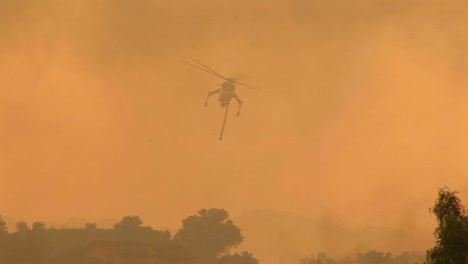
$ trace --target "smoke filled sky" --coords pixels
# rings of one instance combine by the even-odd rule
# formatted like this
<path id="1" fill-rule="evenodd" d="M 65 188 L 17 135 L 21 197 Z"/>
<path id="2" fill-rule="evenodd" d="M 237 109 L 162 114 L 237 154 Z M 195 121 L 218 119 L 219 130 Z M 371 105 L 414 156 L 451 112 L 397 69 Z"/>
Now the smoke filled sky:
<path id="1" fill-rule="evenodd" d="M 439 187 L 447 186 L 460 192 L 460 197 L 468 204 L 468 33 L 468 1 L 321 0 L 223 1 L 116 0 L 26 1 L 2 0 L 0 9 L 0 214 L 13 220 L 63 222 L 73 217 L 95 222 L 120 218 L 125 215 L 139 215 L 148 226 L 178 230 L 183 219 L 201 209 L 214 207 L 227 209 L 245 236 L 244 248 L 264 262 L 284 263 L 321 249 L 336 255 L 371 249 L 389 251 L 424 250 L 432 245 L 435 222 L 427 209 L 433 204 Z M 230 108 L 223 141 L 218 140 L 224 112 L 214 97 L 203 107 L 207 92 L 216 89 L 222 80 L 180 62 L 190 57 L 197 58 L 219 71 L 261 89 L 260 93 L 241 86 L 236 90 L 243 103 L 240 117 L 235 117 L 236 107 Z"/>

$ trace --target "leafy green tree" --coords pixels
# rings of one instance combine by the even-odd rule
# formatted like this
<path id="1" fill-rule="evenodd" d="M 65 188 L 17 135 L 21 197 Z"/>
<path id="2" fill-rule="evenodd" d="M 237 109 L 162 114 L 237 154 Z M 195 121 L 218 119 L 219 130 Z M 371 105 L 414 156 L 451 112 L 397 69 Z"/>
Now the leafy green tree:
<path id="1" fill-rule="evenodd" d="M 438 197 L 433 208 L 431 210 L 435 215 L 439 226 L 435 229 L 436 243 L 435 247 L 427 251 L 427 260 L 429 263 L 440 264 L 457 264 L 468 263 L 468 217 L 466 209 L 457 196 L 457 192 L 444 187 L 444 188 L 439 189 Z"/>
<path id="2" fill-rule="evenodd" d="M 257 264 L 259 263 L 257 259 L 253 257 L 252 253 L 246 252 L 242 252 L 242 254 L 237 254 L 239 253 L 234 254 L 230 254 L 224 255 L 219 258 L 217 263 L 220 264 Z"/>
<path id="3" fill-rule="evenodd" d="M 217 257 L 224 253 L 228 253 L 231 248 L 236 247 L 243 241 L 243 237 L 240 228 L 234 225 L 233 221 L 229 219 L 229 215 L 227 210 L 213 208 L 200 210 L 197 215 L 190 216 L 183 220 L 183 226 L 178 231 L 174 237 L 174 241 L 179 243 L 189 252 L 195 257 L 194 262 L 208 264 L 217 262 Z"/>

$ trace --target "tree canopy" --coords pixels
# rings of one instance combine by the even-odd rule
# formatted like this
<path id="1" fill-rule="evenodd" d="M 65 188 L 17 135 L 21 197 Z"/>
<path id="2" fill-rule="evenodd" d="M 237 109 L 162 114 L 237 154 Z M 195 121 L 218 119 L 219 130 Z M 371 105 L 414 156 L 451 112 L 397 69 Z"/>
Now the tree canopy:
<path id="1" fill-rule="evenodd" d="M 457 197 L 457 192 L 449 189 L 447 187 L 439 189 L 438 197 L 431 211 L 435 214 L 439 226 L 435 229 L 436 243 L 435 247 L 427 251 L 427 259 L 428 263 L 439 264 L 459 264 L 468 263 L 468 217 L 467 212 L 459 197 Z"/>
<path id="2" fill-rule="evenodd" d="M 1 215 L 0 216 L 0 239 L 4 238 L 8 234 L 8 230 L 6 224 L 6 223 L 3 219 Z"/>
<path id="3" fill-rule="evenodd" d="M 253 257 L 252 253 L 247 252 L 243 252 L 240 254 L 238 253 L 234 254 L 224 255 L 219 258 L 218 263 L 219 264 L 257 264 L 259 263 L 257 259 Z"/>
<path id="4" fill-rule="evenodd" d="M 215 262 L 216 260 L 221 254 L 226 253 L 232 248 L 240 245 L 243 240 L 240 228 L 234 225 L 233 221 L 229 219 L 229 215 L 227 210 L 213 208 L 200 210 L 197 215 L 190 216 L 182 221 L 183 225 L 174 237 L 174 240 L 191 249 L 192 252 L 200 262 Z"/>

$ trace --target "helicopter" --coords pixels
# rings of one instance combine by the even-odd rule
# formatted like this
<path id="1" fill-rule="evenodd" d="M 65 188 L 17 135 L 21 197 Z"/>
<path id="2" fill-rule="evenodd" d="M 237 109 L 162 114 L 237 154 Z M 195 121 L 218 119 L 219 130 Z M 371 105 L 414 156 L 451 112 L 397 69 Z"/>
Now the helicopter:
<path id="1" fill-rule="evenodd" d="M 194 59 L 189 59 L 193 62 L 182 60 L 182 62 L 186 63 L 194 67 L 211 74 L 226 81 L 221 84 L 217 84 L 222 87 L 221 88 L 208 92 L 208 94 L 205 103 L 205 107 L 207 107 L 209 98 L 215 94 L 219 94 L 218 100 L 221 107 L 226 109 L 224 119 L 220 136 L 219 140 L 222 140 L 225 125 L 229 106 L 230 103 L 233 98 L 237 101 L 239 107 L 237 112 L 237 116 L 239 116 L 242 102 L 235 92 L 236 84 L 247 87 L 253 89 L 257 89 L 243 83 L 238 82 L 235 78 L 227 78 L 217 72 L 211 68 L 207 66 L 201 62 Z"/>

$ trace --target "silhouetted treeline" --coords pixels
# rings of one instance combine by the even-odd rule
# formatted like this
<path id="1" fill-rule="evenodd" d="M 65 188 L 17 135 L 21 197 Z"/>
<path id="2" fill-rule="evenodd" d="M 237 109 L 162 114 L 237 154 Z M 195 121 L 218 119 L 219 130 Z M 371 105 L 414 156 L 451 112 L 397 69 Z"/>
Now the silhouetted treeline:
<path id="1" fill-rule="evenodd" d="M 426 258 L 424 253 L 418 252 L 404 252 L 398 255 L 393 255 L 390 253 L 386 253 L 372 250 L 365 253 L 361 253 L 357 254 L 353 257 L 347 257 L 340 259 L 335 259 L 326 255 L 325 253 L 320 253 L 314 256 L 307 257 L 301 260 L 301 264 L 411 264 L 420 263 L 424 262 Z"/>
<path id="2" fill-rule="evenodd" d="M 142 220 L 137 216 L 126 216 L 111 229 L 100 229 L 93 223 L 88 223 L 82 228 L 66 228 L 62 229 L 46 228 L 44 222 L 34 222 L 30 228 L 26 222 L 17 223 L 15 232 L 8 232 L 5 222 L 0 218 L 0 263 L 17 264 L 85 264 L 115 263 L 122 264 L 180 264 L 255 264 L 259 263 L 248 251 L 241 254 L 229 254 L 229 250 L 241 244 L 243 240 L 240 229 L 230 220 L 227 211 L 220 209 L 200 210 L 197 215 L 190 216 L 183 221 L 183 225 L 173 237 L 168 230 L 156 230 L 148 226 L 144 226 Z"/>
<path id="3" fill-rule="evenodd" d="M 18 222 L 14 232 L 8 232 L 6 224 L 0 216 L 0 263 L 17 264 L 151 264 L 258 264 L 258 260 L 249 252 L 229 254 L 230 250 L 240 245 L 243 241 L 241 230 L 230 220 L 227 210 L 213 208 L 200 210 L 197 215 L 190 216 L 182 221 L 183 225 L 173 237 L 168 230 L 155 230 L 148 226 L 144 226 L 142 220 L 137 216 L 126 216 L 111 229 L 100 229 L 93 223 L 87 223 L 83 228 L 67 229 L 46 228 L 44 222 L 34 222 L 30 228 L 26 222 Z M 411 264 L 425 262 L 429 264 L 468 264 L 468 212 L 455 193 L 446 188 L 441 188 L 434 206 L 430 209 L 435 215 L 439 224 L 435 231 L 436 245 L 425 253 L 407 252 L 394 256 L 389 253 L 371 251 L 337 260 L 322 253 L 302 259 L 299 264 Z"/>
<path id="4" fill-rule="evenodd" d="M 166 230 L 156 230 L 143 224 L 142 220 L 137 216 L 126 216 L 111 229 L 99 229 L 95 223 L 88 223 L 82 228 L 45 228 L 45 222 L 33 222 L 31 229 L 26 222 L 17 222 L 16 232 L 8 232 L 5 223 L 0 219 L 0 263 L 19 264 L 100 264 L 104 263 L 161 264 L 258 264 L 258 260 L 249 252 L 228 254 L 229 250 L 241 244 L 243 240 L 241 231 L 228 217 L 228 213 L 221 209 L 200 210 L 198 214 L 184 219 L 182 228 L 173 236 Z M 336 260 L 323 253 L 302 259 L 301 264 L 412 264 L 424 260 L 424 254 L 406 252 L 397 256 L 375 251 L 369 251 L 367 253 Z"/>

